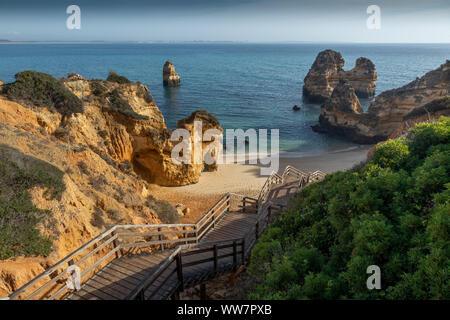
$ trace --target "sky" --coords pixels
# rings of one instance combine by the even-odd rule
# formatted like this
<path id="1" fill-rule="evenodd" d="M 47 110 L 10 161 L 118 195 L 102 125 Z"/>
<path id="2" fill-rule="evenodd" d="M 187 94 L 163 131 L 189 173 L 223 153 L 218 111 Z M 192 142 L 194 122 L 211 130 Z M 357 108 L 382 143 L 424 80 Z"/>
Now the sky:
<path id="1" fill-rule="evenodd" d="M 224 41 L 277 42 L 303 41 L 310 42 L 340 42 L 429 43 L 450 42 L 450 0 L 246 0 L 68 0 L 0 0 L 0 39 L 19 41 Z M 81 29 L 67 29 L 66 22 L 69 16 L 66 12 L 68 5 L 78 5 L 81 10 Z M 368 29 L 366 21 L 372 15 L 367 13 L 369 5 L 377 5 L 380 9 L 380 29 Z"/>

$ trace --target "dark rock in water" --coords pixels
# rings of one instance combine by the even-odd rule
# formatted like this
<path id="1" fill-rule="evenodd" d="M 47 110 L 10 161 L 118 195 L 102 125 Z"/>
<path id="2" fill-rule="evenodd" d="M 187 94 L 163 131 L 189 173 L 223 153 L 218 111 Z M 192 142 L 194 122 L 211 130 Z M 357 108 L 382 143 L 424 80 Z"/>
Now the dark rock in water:
<path id="1" fill-rule="evenodd" d="M 311 126 L 311 127 L 314 132 L 321 133 L 329 133 L 329 131 L 324 127 L 323 127 L 319 124 L 317 125 L 315 125 Z"/>
<path id="2" fill-rule="evenodd" d="M 296 104 L 293 108 L 294 111 L 298 111 L 302 109 L 297 105 Z"/>
<path id="3" fill-rule="evenodd" d="M 362 58 L 357 59 L 355 66 L 352 70 L 346 71 L 343 68 L 345 62 L 340 53 L 332 50 L 326 50 L 319 53 L 307 75 L 304 80 L 303 95 L 306 101 L 313 103 L 323 103 L 329 98 L 340 80 L 346 79 L 355 90 L 357 96 L 366 98 L 374 95 L 376 87 L 377 73 L 374 64 L 367 58 Z"/>

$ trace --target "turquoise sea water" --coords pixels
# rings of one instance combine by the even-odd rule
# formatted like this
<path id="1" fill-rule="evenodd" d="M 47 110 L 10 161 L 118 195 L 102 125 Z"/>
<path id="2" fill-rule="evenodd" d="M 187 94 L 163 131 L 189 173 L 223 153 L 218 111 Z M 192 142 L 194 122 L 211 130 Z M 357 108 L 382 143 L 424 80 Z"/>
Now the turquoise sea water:
<path id="1" fill-rule="evenodd" d="M 174 128 L 178 120 L 189 115 L 194 110 L 205 109 L 216 115 L 224 128 L 280 129 L 280 150 L 292 151 L 302 155 L 323 153 L 356 146 L 340 138 L 314 133 L 310 126 L 316 124 L 320 113 L 320 106 L 302 103 L 302 90 L 303 80 L 318 53 L 329 48 L 341 52 L 346 62 L 345 69 L 352 68 L 356 59 L 362 56 L 369 58 L 374 62 L 378 71 L 377 93 L 404 85 L 450 59 L 450 44 L 276 44 L 212 43 L 154 44 L 104 44 L 10 44 L 0 45 L 0 81 L 13 82 L 15 73 L 25 70 L 35 70 L 49 73 L 57 77 L 64 77 L 70 72 L 76 72 L 87 78 L 106 78 L 110 68 L 132 80 L 147 84 L 170 129 Z M 162 66 L 168 58 L 172 60 L 182 80 L 181 86 L 177 88 L 163 88 L 162 83 Z M 300 112 L 294 112 L 291 108 L 296 104 L 302 107 Z M 369 101 L 365 100 L 363 104 L 366 108 Z"/>

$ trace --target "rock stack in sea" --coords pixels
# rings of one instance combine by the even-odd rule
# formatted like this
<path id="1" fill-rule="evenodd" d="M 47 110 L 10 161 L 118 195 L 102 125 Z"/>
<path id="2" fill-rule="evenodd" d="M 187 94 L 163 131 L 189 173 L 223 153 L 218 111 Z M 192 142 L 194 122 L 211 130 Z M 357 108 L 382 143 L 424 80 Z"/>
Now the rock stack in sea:
<path id="1" fill-rule="evenodd" d="M 176 73 L 175 68 L 169 58 L 164 65 L 163 70 L 163 85 L 166 86 L 176 86 L 180 85 L 180 80 L 181 82 L 179 75 Z"/>
<path id="2" fill-rule="evenodd" d="M 377 74 L 374 64 L 369 59 L 361 57 L 357 60 L 354 68 L 348 71 L 342 70 L 345 62 L 340 53 L 332 50 L 326 50 L 319 53 L 307 75 L 304 80 L 303 93 L 304 99 L 309 102 L 316 103 L 322 103 L 331 97 L 334 88 L 338 85 L 339 81 L 343 79 L 347 80 L 354 89 L 357 96 L 367 98 L 375 94 Z"/>
<path id="3" fill-rule="evenodd" d="M 408 123 L 412 121 L 417 122 L 421 119 L 428 120 L 441 115 L 450 115 L 450 61 L 448 60 L 443 65 L 419 78 L 400 88 L 385 91 L 378 95 L 368 108 L 367 112 L 362 112 L 353 89 L 348 83 L 340 82 L 327 102 L 322 105 L 319 121 L 320 125 L 312 128 L 316 131 L 325 132 L 331 132 L 343 135 L 358 143 L 374 143 L 385 140 Z"/>

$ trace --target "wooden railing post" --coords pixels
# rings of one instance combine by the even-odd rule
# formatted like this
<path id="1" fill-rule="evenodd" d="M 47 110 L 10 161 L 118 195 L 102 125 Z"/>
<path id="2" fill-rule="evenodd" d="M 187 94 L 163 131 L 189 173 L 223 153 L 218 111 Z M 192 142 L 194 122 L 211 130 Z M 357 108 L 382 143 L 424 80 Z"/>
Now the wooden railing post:
<path id="1" fill-rule="evenodd" d="M 182 266 L 182 259 L 181 252 L 177 254 L 176 258 L 177 272 L 178 280 L 180 284 L 179 287 L 179 291 L 182 292 L 183 292 L 184 288 L 184 282 Z"/>
<path id="2" fill-rule="evenodd" d="M 233 269 L 236 270 L 237 266 L 237 245 L 236 241 L 233 241 Z"/>
<path id="3" fill-rule="evenodd" d="M 244 214 L 246 211 L 246 197 L 244 197 L 243 200 L 243 210 L 242 210 Z"/>
<path id="4" fill-rule="evenodd" d="M 164 245 L 165 244 L 161 243 L 161 251 L 164 251 L 165 249 Z M 160 242 L 161 240 L 162 242 L 162 236 L 163 235 L 159 234 L 158 238 Z M 160 233 L 161 233 L 162 229 L 161 227 L 158 227 L 158 233 Z"/>
<path id="5" fill-rule="evenodd" d="M 120 245 L 119 238 L 118 238 L 113 241 L 113 248 L 115 249 L 119 247 Z M 122 255 L 120 250 L 117 250 L 116 253 L 116 258 L 120 258 Z M 114 236 L 118 233 L 114 232 L 110 235 Z"/>
<path id="6" fill-rule="evenodd" d="M 144 301 L 145 299 L 145 290 L 141 290 L 137 296 L 137 300 Z"/>
<path id="7" fill-rule="evenodd" d="M 186 227 L 187 226 L 183 226 L 183 237 L 186 238 L 187 238 Z M 187 241 L 184 241 L 184 244 L 187 244 Z"/>
<path id="8" fill-rule="evenodd" d="M 213 209 L 212 212 L 212 228 L 215 228 L 215 209 Z"/>
<path id="9" fill-rule="evenodd" d="M 245 261 L 245 237 L 242 241 L 242 245 L 241 243 L 242 247 L 241 257 L 242 259 L 241 264 L 244 265 Z"/>
<path id="10" fill-rule="evenodd" d="M 214 245 L 213 249 L 214 249 L 214 270 L 217 274 L 218 270 L 218 256 L 217 245 Z"/>
<path id="11" fill-rule="evenodd" d="M 229 212 L 230 210 L 230 199 L 231 197 L 228 193 L 227 200 L 226 205 L 227 203 L 226 207 L 227 205 L 227 210 L 225 211 Z"/>

